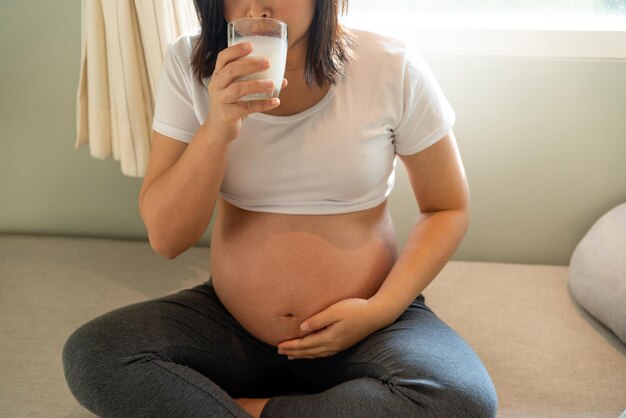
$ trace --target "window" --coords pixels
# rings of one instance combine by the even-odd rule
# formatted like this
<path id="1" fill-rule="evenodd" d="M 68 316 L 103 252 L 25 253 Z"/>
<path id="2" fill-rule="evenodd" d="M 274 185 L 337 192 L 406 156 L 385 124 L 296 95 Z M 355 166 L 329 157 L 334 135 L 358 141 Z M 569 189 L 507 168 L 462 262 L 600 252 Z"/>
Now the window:
<path id="1" fill-rule="evenodd" d="M 353 27 L 375 30 L 413 40 L 423 52 L 432 54 L 516 56 L 617 59 L 626 59 L 626 0 L 407 0 L 352 0 L 346 23 Z"/>
<path id="2" fill-rule="evenodd" d="M 626 3 L 622 0 L 509 0 L 505 1 L 497 0 L 439 0 L 435 2 L 431 0 L 394 0 L 391 8 L 405 11 L 416 10 L 427 13 L 476 12 L 517 13 L 521 12 L 532 13 L 553 13 L 564 14 L 589 13 L 607 15 L 626 14 Z M 354 0 L 350 6 L 356 9 L 371 10 L 378 12 L 388 11 L 391 3 L 378 0 Z"/>

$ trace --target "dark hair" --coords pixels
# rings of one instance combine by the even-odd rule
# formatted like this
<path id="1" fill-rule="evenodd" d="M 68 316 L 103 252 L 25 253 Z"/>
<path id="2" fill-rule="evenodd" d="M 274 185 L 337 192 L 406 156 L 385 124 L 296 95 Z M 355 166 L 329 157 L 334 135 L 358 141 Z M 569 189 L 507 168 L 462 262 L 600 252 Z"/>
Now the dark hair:
<path id="1" fill-rule="evenodd" d="M 316 0 L 315 10 L 308 36 L 308 46 L 305 69 L 305 79 L 310 88 L 316 83 L 319 87 L 328 84 L 335 85 L 345 76 L 345 65 L 353 58 L 353 53 L 350 47 L 351 40 L 350 33 L 339 23 L 339 16 L 347 13 L 348 5 L 348 0 Z M 194 46 L 191 58 L 191 67 L 196 80 L 202 84 L 202 79 L 210 77 L 214 70 L 218 53 L 227 47 L 227 34 L 223 0 L 193 0 L 201 27 L 200 36 Z"/>

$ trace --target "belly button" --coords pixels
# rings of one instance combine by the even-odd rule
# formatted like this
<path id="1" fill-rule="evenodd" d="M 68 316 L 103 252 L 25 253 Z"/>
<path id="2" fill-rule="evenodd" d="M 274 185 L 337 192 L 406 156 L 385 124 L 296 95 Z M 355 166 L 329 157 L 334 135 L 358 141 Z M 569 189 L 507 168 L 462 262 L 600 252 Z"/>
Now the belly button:
<path id="1" fill-rule="evenodd" d="M 291 313 L 288 313 L 281 316 L 288 318 L 292 318 L 295 316 Z"/>

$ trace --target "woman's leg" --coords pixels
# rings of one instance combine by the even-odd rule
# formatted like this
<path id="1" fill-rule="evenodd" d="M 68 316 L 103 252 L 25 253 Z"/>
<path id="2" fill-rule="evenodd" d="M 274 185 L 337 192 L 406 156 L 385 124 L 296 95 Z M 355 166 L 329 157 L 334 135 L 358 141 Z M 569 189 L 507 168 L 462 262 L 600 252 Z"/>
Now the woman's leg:
<path id="1" fill-rule="evenodd" d="M 262 398 L 286 392 L 288 360 L 277 354 L 276 348 L 262 342 L 245 331 L 223 307 L 209 283 L 168 296 L 120 308 L 88 322 L 73 333 L 66 343 L 63 352 L 63 362 L 67 384 L 80 404 L 99 416 L 108 417 L 250 417 L 245 411 L 231 399 L 241 397 Z"/>
<path id="2" fill-rule="evenodd" d="M 331 417 L 335 418 L 378 417 L 495 417 L 497 408 L 497 395 L 490 377 L 483 364 L 476 354 L 460 336 L 437 317 L 423 302 L 420 296 L 395 323 L 374 333 L 353 347 L 328 358 L 311 360 L 302 359 L 292 361 L 292 371 L 294 380 L 307 389 L 307 395 L 272 397 L 264 408 L 262 418 L 297 417 L 304 418 Z"/>

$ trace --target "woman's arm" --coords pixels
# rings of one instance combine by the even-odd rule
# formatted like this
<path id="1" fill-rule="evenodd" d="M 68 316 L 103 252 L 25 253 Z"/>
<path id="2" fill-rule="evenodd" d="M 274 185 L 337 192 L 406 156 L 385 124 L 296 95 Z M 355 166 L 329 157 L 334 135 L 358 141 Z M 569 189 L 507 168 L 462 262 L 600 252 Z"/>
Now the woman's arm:
<path id="1" fill-rule="evenodd" d="M 447 136 L 423 151 L 413 155 L 400 157 L 405 167 L 420 209 L 420 213 L 401 254 L 380 289 L 370 300 L 376 308 L 383 326 L 392 323 L 432 281 L 450 259 L 464 237 L 469 224 L 469 190 L 463 166 L 453 133 Z"/>
<path id="2" fill-rule="evenodd" d="M 266 58 L 246 57 L 252 50 L 252 44 L 245 42 L 224 49 L 218 55 L 214 72 L 209 82 L 207 93 L 210 99 L 209 114 L 188 145 L 155 132 L 148 169 L 140 192 L 139 203 L 141 216 L 147 228 L 151 245 L 156 252 L 167 258 L 174 258 L 195 243 L 206 229 L 210 221 L 226 167 L 230 142 L 236 139 L 240 132 L 242 121 L 251 113 L 268 111 L 280 105 L 278 98 L 243 102 L 239 99 L 248 94 L 270 92 L 274 90 L 273 80 L 256 80 L 238 81 L 240 77 L 269 68 L 270 63 Z"/>
<path id="3" fill-rule="evenodd" d="M 469 211 L 469 193 L 463 167 L 452 132 L 435 144 L 416 154 L 401 158 L 406 167 L 420 210 L 420 215 L 399 258 L 376 294 L 367 300 L 357 298 L 345 299 L 306 319 L 301 325 L 301 329 L 312 333 L 298 339 L 282 342 L 278 346 L 279 352 L 293 358 L 308 358 L 327 357 L 350 347 L 370 334 L 394 322 L 420 293 L 428 286 L 451 257 L 461 241 L 468 227 Z"/>
<path id="4" fill-rule="evenodd" d="M 149 165 L 140 191 L 139 202 L 140 213 L 146 227 L 151 245 L 155 251 L 162 256 L 171 259 L 183 252 L 198 240 L 209 224 L 225 170 L 228 153 L 229 144 L 224 141 L 210 139 L 209 127 L 203 125 L 196 134 L 189 145 L 155 132 L 153 140 Z"/>

